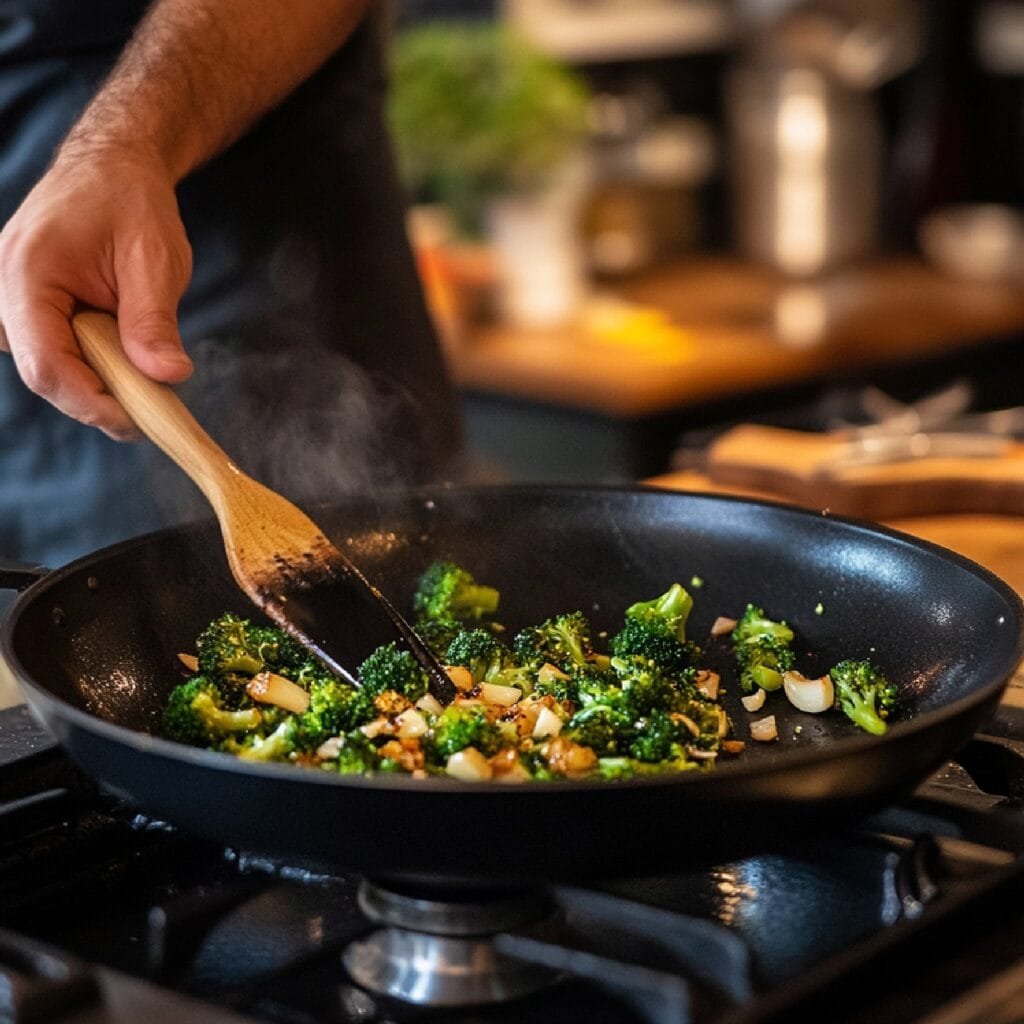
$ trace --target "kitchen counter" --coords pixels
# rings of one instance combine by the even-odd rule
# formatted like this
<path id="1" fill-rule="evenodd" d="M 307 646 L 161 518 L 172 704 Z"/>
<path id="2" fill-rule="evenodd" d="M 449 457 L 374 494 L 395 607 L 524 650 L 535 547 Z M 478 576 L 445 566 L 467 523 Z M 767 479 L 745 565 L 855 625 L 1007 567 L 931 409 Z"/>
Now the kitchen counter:
<path id="1" fill-rule="evenodd" d="M 912 258 L 878 261 L 811 283 L 794 283 L 765 268 L 726 258 L 680 261 L 606 288 L 627 320 L 613 329 L 594 310 L 608 307 L 597 302 L 579 324 L 556 330 L 526 331 L 499 325 L 481 326 L 449 351 L 449 366 L 462 395 L 469 451 L 476 474 L 486 479 L 544 482 L 622 482 L 666 471 L 681 432 L 810 405 L 827 386 L 872 383 L 895 391 L 940 387 L 954 377 L 973 376 L 1003 382 L 1007 363 L 1021 365 L 1019 346 L 1024 335 L 1024 289 L 956 281 Z"/>
<path id="2" fill-rule="evenodd" d="M 966 348 L 1024 331 L 1024 290 L 998 285 L 985 285 L 955 280 L 914 259 L 891 259 L 853 268 L 816 283 L 794 283 L 769 270 L 733 259 L 696 259 L 667 266 L 614 286 L 615 294 L 630 303 L 662 311 L 679 331 L 676 341 L 650 344 L 603 339 L 580 326 L 532 332 L 501 326 L 481 327 L 450 353 L 451 371 L 462 390 L 581 409 L 615 418 L 647 416 L 761 389 L 789 386 L 817 378 L 906 363 Z"/>

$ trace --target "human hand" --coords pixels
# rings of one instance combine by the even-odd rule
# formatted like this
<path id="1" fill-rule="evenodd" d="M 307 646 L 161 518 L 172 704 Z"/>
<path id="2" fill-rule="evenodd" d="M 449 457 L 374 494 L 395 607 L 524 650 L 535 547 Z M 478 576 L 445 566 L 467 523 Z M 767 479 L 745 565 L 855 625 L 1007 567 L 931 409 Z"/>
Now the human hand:
<path id="1" fill-rule="evenodd" d="M 175 311 L 191 275 L 191 252 L 178 211 L 172 179 L 156 160 L 142 154 L 106 149 L 80 150 L 61 153 L 0 234 L 0 350 L 9 351 L 25 384 L 64 413 L 121 441 L 139 436 L 131 420 L 84 361 L 69 324 L 76 302 L 116 313 L 125 353 L 142 372 L 156 381 L 175 383 L 189 378 L 193 367 L 181 344 Z"/>

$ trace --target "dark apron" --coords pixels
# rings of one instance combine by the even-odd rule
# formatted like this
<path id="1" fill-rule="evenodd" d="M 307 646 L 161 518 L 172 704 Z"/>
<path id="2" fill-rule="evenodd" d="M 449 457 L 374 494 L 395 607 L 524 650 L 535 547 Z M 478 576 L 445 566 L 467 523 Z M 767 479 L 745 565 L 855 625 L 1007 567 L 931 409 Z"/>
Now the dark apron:
<path id="1" fill-rule="evenodd" d="M 246 470 L 304 504 L 376 488 L 435 480 L 453 474 L 459 422 L 404 234 L 403 207 L 383 121 L 382 18 L 377 11 L 331 60 L 238 143 L 184 181 L 177 194 L 194 253 L 194 277 L 180 307 L 181 331 L 198 370 L 181 395 L 212 434 Z M 197 490 L 149 444 L 119 445 L 67 419 L 23 388 L 8 357 L 0 356 L 0 554 L 56 565 L 120 538 L 207 513 Z M 6 221 L 43 170 L 59 141 L 111 66 L 145 4 L 123 0 L 0 0 L 0 216 Z"/>

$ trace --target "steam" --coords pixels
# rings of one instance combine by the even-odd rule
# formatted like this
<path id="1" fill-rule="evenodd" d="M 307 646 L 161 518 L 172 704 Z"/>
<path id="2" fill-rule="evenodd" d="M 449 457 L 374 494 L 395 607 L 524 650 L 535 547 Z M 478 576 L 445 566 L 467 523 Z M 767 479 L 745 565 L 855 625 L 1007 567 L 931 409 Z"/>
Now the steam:
<path id="1" fill-rule="evenodd" d="M 241 341 L 215 339 L 189 347 L 197 368 L 193 379 L 180 390 L 181 397 L 204 428 L 243 471 L 305 508 L 359 494 L 401 487 L 409 479 L 409 446 L 398 440 L 411 403 L 407 396 L 389 391 L 343 354 L 312 343 L 244 349 Z M 159 452 L 154 452 L 152 476 L 157 501 L 169 522 L 192 520 L 211 514 L 204 497 L 179 468 Z"/>

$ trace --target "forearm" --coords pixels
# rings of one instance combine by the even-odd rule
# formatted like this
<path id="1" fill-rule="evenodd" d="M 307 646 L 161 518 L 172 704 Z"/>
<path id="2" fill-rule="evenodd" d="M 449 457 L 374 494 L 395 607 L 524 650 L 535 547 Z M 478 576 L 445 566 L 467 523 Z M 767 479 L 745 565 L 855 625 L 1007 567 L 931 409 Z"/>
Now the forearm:
<path id="1" fill-rule="evenodd" d="M 143 150 L 165 167 L 174 182 L 229 144 L 315 70 L 341 45 L 361 16 L 370 0 L 155 0 L 109 78 L 65 141 L 60 154 L 71 157 L 96 149 Z"/>

